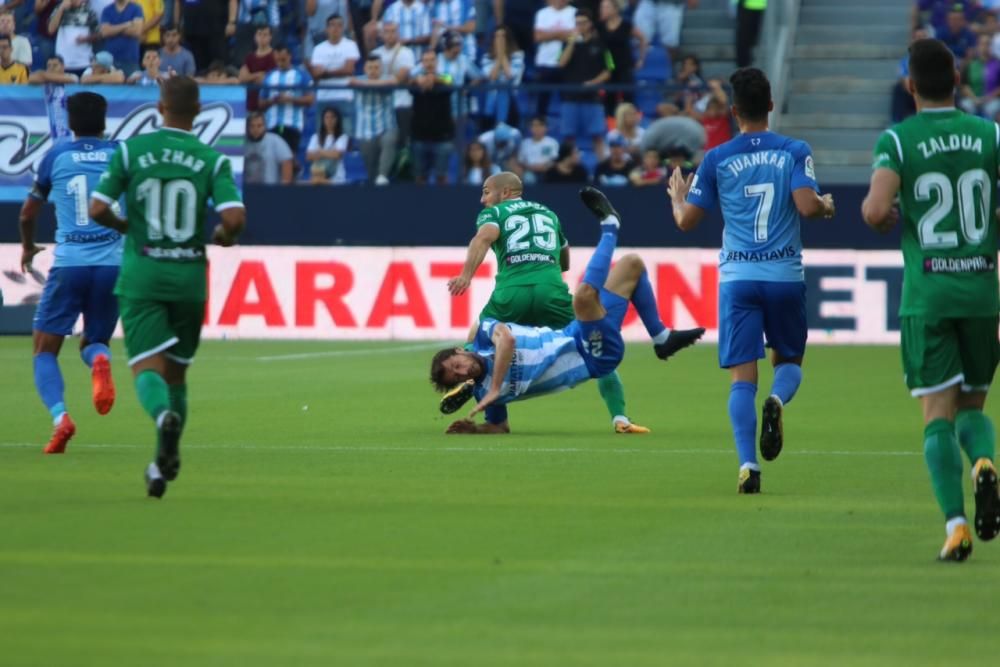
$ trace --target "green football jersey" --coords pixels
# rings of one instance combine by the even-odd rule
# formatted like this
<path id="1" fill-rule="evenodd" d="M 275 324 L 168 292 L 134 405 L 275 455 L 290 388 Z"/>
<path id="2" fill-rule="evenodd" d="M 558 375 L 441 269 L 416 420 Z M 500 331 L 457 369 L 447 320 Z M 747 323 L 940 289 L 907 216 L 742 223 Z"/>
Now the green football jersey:
<path id="1" fill-rule="evenodd" d="M 996 264 L 998 239 L 995 196 L 1000 146 L 1000 125 L 951 108 L 918 113 L 883 133 L 876 144 L 873 168 L 889 168 L 900 175 L 900 207 L 904 264 L 904 280 L 900 316 L 974 317 L 995 315 L 1000 309 L 1000 294 Z"/>
<path id="2" fill-rule="evenodd" d="M 561 251 L 567 244 L 558 218 L 554 212 L 539 203 L 518 199 L 504 201 L 481 212 L 476 223 L 477 229 L 485 225 L 496 225 L 500 231 L 500 236 L 492 246 L 498 261 L 497 287 L 545 283 L 563 283 L 560 262 Z"/>
<path id="3" fill-rule="evenodd" d="M 120 145 L 93 194 L 94 198 L 113 203 L 125 192 L 128 226 L 122 264 L 115 292 L 120 296 L 161 301 L 205 301 L 206 297 L 205 209 L 210 198 L 217 211 L 243 205 L 227 158 L 187 131 L 165 128 L 156 132 L 133 137 Z"/>

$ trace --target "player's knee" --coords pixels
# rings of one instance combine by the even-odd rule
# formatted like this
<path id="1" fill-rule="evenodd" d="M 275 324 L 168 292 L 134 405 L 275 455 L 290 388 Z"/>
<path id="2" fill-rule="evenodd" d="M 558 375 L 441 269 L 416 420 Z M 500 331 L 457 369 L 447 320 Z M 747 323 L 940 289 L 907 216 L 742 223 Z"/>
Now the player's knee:
<path id="1" fill-rule="evenodd" d="M 629 253 L 617 260 L 617 264 L 623 266 L 623 269 L 631 276 L 639 277 L 646 269 L 643 261 L 639 255 L 634 253 Z"/>
<path id="2" fill-rule="evenodd" d="M 592 307 L 600 302 L 598 289 L 586 283 L 581 283 L 577 288 L 573 297 L 573 309 L 578 312 Z"/>

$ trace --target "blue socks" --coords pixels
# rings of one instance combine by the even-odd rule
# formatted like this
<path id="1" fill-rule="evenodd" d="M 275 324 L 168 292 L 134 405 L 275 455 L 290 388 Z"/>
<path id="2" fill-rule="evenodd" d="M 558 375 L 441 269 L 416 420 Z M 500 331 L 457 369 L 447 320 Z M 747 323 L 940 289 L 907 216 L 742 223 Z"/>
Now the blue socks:
<path id="1" fill-rule="evenodd" d="M 631 302 L 635 307 L 643 324 L 651 338 L 655 339 L 667 329 L 660 317 L 653 289 L 650 282 L 647 271 L 643 271 L 637 283 L 631 298 Z"/>
<path id="2" fill-rule="evenodd" d="M 81 357 L 85 364 L 91 368 L 93 367 L 94 359 L 97 355 L 101 354 L 105 355 L 110 362 L 111 356 L 111 352 L 107 345 L 100 343 L 91 343 L 81 350 Z"/>
<path id="3" fill-rule="evenodd" d="M 602 236 L 586 268 L 583 281 L 599 291 L 604 288 L 611 266 L 612 257 L 617 244 L 618 224 L 609 224 L 601 223 Z"/>
<path id="4" fill-rule="evenodd" d="M 66 412 L 64 401 L 64 382 L 55 354 L 44 352 L 35 355 L 33 359 L 35 385 L 41 399 L 55 422 Z"/>
<path id="5" fill-rule="evenodd" d="M 775 367 L 773 382 L 771 391 L 771 395 L 775 395 L 781 400 L 782 404 L 786 404 L 790 402 L 796 393 L 802 381 L 802 370 L 801 366 L 791 363 L 783 363 Z"/>
<path id="6" fill-rule="evenodd" d="M 756 436 L 757 416 L 755 402 L 757 388 L 755 384 L 747 382 L 733 382 L 731 386 L 728 406 L 731 423 L 741 467 L 748 464 L 755 470 L 759 470 L 756 455 Z"/>

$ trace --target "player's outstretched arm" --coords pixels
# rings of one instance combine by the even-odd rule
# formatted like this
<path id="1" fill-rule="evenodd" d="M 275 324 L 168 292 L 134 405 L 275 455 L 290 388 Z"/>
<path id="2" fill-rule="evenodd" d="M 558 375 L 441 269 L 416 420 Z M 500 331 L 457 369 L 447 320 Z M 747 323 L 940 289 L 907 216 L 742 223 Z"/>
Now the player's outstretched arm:
<path id="1" fill-rule="evenodd" d="M 212 242 L 220 246 L 229 247 L 235 244 L 238 238 L 242 233 L 245 227 L 246 216 L 245 209 L 241 205 L 223 209 L 220 213 L 221 222 L 216 227 L 213 232 Z"/>
<path id="2" fill-rule="evenodd" d="M 484 260 L 491 246 L 500 237 L 500 231 L 498 226 L 491 224 L 483 224 L 478 230 L 468 247 L 466 260 L 461 275 L 448 280 L 448 288 L 451 295 L 456 296 L 463 294 L 468 288 L 476 271 Z"/>
<path id="3" fill-rule="evenodd" d="M 500 395 L 500 390 L 512 363 L 515 346 L 515 339 L 509 328 L 501 322 L 494 326 L 492 340 L 495 350 L 493 373 L 491 384 L 487 392 L 469 415 L 470 419 L 493 403 Z"/>
<path id="4" fill-rule="evenodd" d="M 668 182 L 667 192 L 671 200 L 673 216 L 678 227 L 683 231 L 690 231 L 696 228 L 704 218 L 705 210 L 698 206 L 685 202 L 693 181 L 694 175 L 689 175 L 686 180 L 678 166 L 672 173 Z"/>
<path id="5" fill-rule="evenodd" d="M 20 238 L 22 246 L 21 267 L 22 273 L 28 272 L 31 268 L 33 258 L 45 248 L 34 244 L 36 220 L 42 205 L 41 201 L 29 195 L 25 201 L 20 212 L 19 221 Z"/>
<path id="6" fill-rule="evenodd" d="M 792 193 L 793 200 L 800 215 L 806 218 L 824 218 L 828 219 L 833 217 L 835 213 L 835 205 L 831 194 L 826 194 L 821 196 L 811 188 L 807 187 L 795 189 Z"/>
<path id="7" fill-rule="evenodd" d="M 882 233 L 890 231 L 898 221 L 899 214 L 895 202 L 900 186 L 900 177 L 894 170 L 886 168 L 878 168 L 873 172 L 868 193 L 862 203 L 862 215 L 865 223 L 872 228 Z"/>

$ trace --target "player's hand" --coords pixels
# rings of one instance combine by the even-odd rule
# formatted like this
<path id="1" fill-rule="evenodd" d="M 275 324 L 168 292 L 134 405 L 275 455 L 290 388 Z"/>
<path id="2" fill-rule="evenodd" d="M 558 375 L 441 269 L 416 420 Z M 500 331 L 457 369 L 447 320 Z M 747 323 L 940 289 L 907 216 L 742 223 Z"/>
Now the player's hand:
<path id="1" fill-rule="evenodd" d="M 823 201 L 825 211 L 823 217 L 829 219 L 834 217 L 836 210 L 834 202 L 833 195 L 828 193 L 821 196 L 821 200 Z"/>
<path id="2" fill-rule="evenodd" d="M 685 179 L 680 167 L 675 167 L 668 181 L 667 191 L 673 203 L 680 205 L 683 204 L 695 175 L 691 174 Z"/>
<path id="3" fill-rule="evenodd" d="M 500 394 L 498 390 L 491 389 L 478 403 L 469 415 L 470 420 L 475 417 L 478 413 L 483 412 L 490 405 L 496 401 Z"/>
<path id="4" fill-rule="evenodd" d="M 890 210 L 888 216 L 882 223 L 875 227 L 876 231 L 883 234 L 889 233 L 899 222 L 899 209 L 897 206 L 893 206 Z"/>
<path id="5" fill-rule="evenodd" d="M 449 292 L 452 296 L 458 296 L 466 292 L 470 285 L 471 280 L 463 276 L 458 276 L 449 280 L 447 284 Z"/>
<path id="6" fill-rule="evenodd" d="M 230 22 L 226 25 L 224 33 L 226 37 L 230 37 L 234 35 L 236 31 L 236 26 L 234 22 Z"/>
<path id="7" fill-rule="evenodd" d="M 216 225 L 213 231 L 212 240 L 213 243 L 224 247 L 230 247 L 234 245 L 237 240 L 229 234 L 221 223 Z"/>
<path id="8" fill-rule="evenodd" d="M 477 427 L 476 423 L 468 419 L 454 421 L 446 430 L 446 434 L 473 434 L 477 433 Z"/>
<path id="9" fill-rule="evenodd" d="M 27 273 L 31 271 L 33 259 L 36 255 L 45 249 L 32 243 L 31 245 L 22 247 L 21 268 L 22 273 Z"/>

